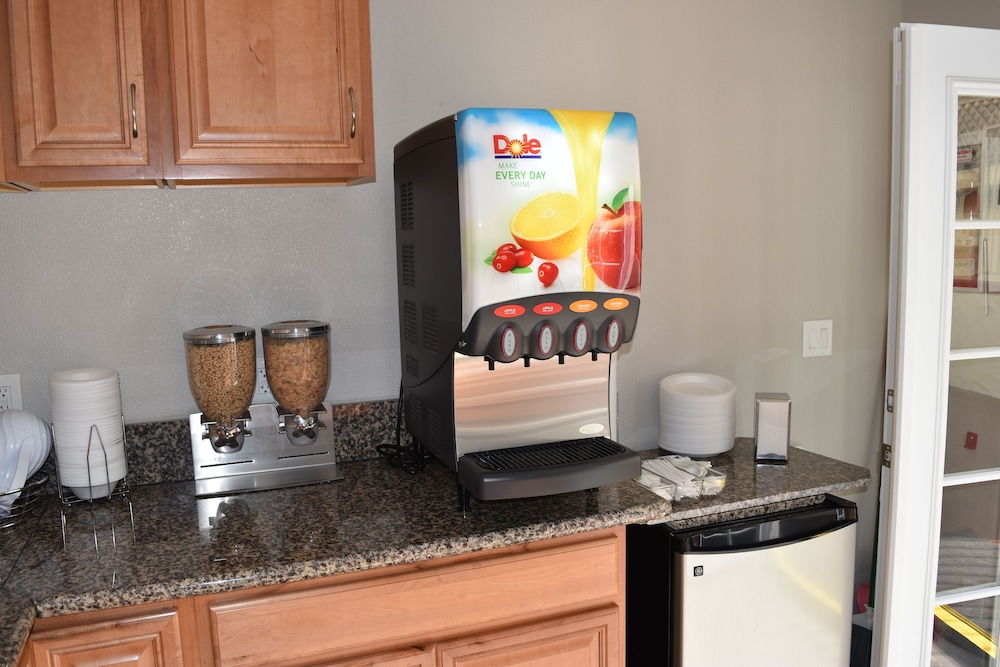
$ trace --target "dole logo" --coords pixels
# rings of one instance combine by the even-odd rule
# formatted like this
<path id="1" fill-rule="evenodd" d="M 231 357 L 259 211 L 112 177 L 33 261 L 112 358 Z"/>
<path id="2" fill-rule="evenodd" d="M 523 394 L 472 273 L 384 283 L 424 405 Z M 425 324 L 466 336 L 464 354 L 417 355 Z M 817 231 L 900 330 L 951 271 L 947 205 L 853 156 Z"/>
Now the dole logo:
<path id="1" fill-rule="evenodd" d="M 527 134 L 523 134 L 521 139 L 515 138 L 510 138 L 501 134 L 495 134 L 493 136 L 494 156 L 498 159 L 529 157 L 539 157 L 541 150 L 541 142 L 537 139 L 529 139 Z"/>

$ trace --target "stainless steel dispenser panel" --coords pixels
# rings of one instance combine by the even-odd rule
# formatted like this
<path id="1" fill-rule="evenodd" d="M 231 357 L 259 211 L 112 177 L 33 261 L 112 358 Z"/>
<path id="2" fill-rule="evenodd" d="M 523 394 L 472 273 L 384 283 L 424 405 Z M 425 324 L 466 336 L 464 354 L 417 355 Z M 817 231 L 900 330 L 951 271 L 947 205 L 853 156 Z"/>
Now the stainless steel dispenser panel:
<path id="1" fill-rule="evenodd" d="M 612 438 L 611 405 L 611 355 L 600 355 L 596 361 L 589 355 L 560 359 L 532 360 L 527 367 L 520 361 L 494 365 L 492 370 L 483 358 L 455 354 L 454 365 L 455 398 L 454 403 L 457 457 L 473 452 L 544 442 L 569 440 L 599 436 Z"/>

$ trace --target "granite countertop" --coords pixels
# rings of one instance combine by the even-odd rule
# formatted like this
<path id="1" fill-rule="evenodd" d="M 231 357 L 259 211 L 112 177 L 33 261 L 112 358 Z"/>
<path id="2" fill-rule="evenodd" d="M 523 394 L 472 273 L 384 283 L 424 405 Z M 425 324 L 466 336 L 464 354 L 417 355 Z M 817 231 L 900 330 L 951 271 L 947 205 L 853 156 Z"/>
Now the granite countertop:
<path id="1" fill-rule="evenodd" d="M 712 458 L 714 467 L 727 473 L 727 485 L 719 495 L 670 503 L 631 480 L 593 490 L 512 501 L 475 502 L 465 514 L 458 510 L 455 472 L 433 460 L 421 472 L 412 475 L 380 459 L 342 463 L 343 481 L 210 499 L 195 499 L 191 480 L 135 486 L 127 496 L 65 506 L 54 496 L 43 499 L 26 521 L 0 535 L 0 665 L 14 665 L 35 618 L 121 606 L 307 579 L 477 551 L 632 523 L 709 521 L 743 517 L 773 509 L 816 502 L 822 494 L 867 486 L 869 470 L 793 447 L 787 465 L 755 466 L 753 440 L 739 437 L 732 451 Z"/>

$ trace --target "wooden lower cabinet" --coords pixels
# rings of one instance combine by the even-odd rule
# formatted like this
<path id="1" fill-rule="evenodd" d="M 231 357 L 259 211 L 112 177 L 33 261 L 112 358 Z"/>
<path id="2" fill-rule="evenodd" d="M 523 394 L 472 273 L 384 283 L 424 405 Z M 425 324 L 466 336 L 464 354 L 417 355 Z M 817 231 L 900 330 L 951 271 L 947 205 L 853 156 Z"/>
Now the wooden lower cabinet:
<path id="1" fill-rule="evenodd" d="M 170 604 L 146 605 L 84 614 L 42 619 L 36 621 L 26 648 L 22 653 L 19 667 L 87 667 L 103 665 L 114 665 L 142 667 L 181 667 L 191 664 L 197 647 L 192 644 L 186 655 L 182 637 L 182 618 L 191 619 L 191 613 L 183 614 L 180 607 L 191 607 L 183 601 L 180 605 Z"/>
<path id="2" fill-rule="evenodd" d="M 621 639 L 616 631 L 621 614 L 614 607 L 557 619 L 546 623 L 539 623 L 490 635 L 467 637 L 438 645 L 439 657 L 437 664 L 441 667 L 493 667 L 500 664 L 506 667 L 598 667 L 621 664 L 611 656 L 617 656 Z"/>
<path id="3" fill-rule="evenodd" d="M 372 656 L 367 656 L 325 663 L 323 667 L 436 667 L 435 653 L 434 649 L 422 649 L 417 648 L 409 650 L 398 651 Z"/>
<path id="4" fill-rule="evenodd" d="M 158 608 L 150 606 L 37 620 L 20 667 L 60 667 L 72 665 L 202 665 L 220 667 L 327 665 L 338 667 L 580 667 L 585 666 L 624 667 L 625 529 L 616 528 L 464 555 L 304 581 L 186 599 Z"/>

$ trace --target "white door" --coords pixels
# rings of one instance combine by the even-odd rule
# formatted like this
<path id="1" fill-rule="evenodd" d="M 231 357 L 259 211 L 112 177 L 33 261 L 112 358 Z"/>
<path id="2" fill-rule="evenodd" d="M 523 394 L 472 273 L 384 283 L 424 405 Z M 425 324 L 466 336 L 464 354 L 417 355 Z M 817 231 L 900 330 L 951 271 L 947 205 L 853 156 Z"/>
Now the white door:
<path id="1" fill-rule="evenodd" d="M 894 393 L 885 436 L 891 445 L 891 465 L 884 468 L 872 662 L 883 666 L 952 665 L 995 665 L 1000 627 L 1000 548 L 1000 280 L 1000 131 L 1000 31 L 909 24 L 898 31 L 894 130 L 893 242 L 896 253 L 891 264 L 890 330 L 887 387 Z"/>

